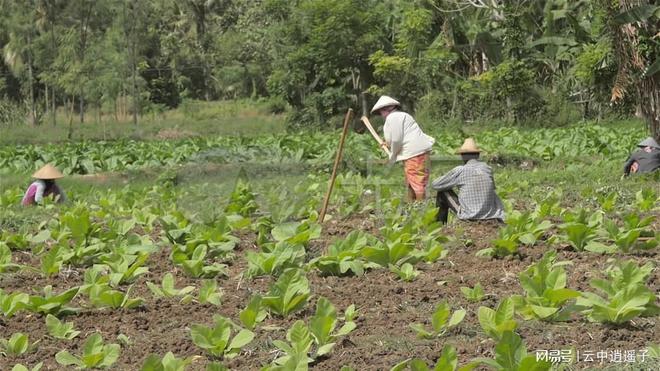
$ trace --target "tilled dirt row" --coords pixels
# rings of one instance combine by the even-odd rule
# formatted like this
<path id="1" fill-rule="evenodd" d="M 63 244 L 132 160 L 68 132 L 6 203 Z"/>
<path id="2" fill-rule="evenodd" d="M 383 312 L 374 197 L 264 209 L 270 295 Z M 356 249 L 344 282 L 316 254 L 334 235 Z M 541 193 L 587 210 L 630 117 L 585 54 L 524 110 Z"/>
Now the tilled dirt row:
<path id="1" fill-rule="evenodd" d="M 485 247 L 497 234 L 497 224 L 458 223 L 445 228 L 445 233 L 456 238 L 447 244 L 448 257 L 433 264 L 419 264 L 417 268 L 423 272 L 412 283 L 402 282 L 387 270 L 371 270 L 361 277 L 321 277 L 314 270 L 308 273 L 313 296 L 305 309 L 286 318 L 270 317 L 257 327 L 255 340 L 245 347 L 241 355 L 224 363 L 235 370 L 257 370 L 279 356 L 271 340 L 285 338 L 286 331 L 296 320 L 309 318 L 314 314 L 316 300 L 322 296 L 328 298 L 340 312 L 353 303 L 358 310 L 357 328 L 337 345 L 329 356 L 318 360 L 311 367 L 316 370 L 336 370 L 348 365 L 357 370 L 386 370 L 406 358 L 415 357 L 434 363 L 445 344 L 454 344 L 461 365 L 476 357 L 493 357 L 494 342 L 482 332 L 476 314 L 479 306 L 495 307 L 502 298 L 523 292 L 518 283 L 518 274 L 541 257 L 547 248 L 544 244 L 524 250 L 521 258 L 493 260 L 474 256 L 476 251 Z M 179 357 L 194 357 L 191 370 L 201 369 L 213 359 L 193 344 L 189 332 L 190 325 L 197 323 L 211 325 L 213 315 L 220 314 L 238 322 L 238 315 L 254 293 L 266 293 L 273 279 L 265 277 L 248 280 L 241 273 L 246 269 L 245 250 L 254 249 L 254 234 L 242 234 L 236 258 L 229 267 L 229 277 L 217 279 L 224 293 L 222 306 L 218 307 L 196 303 L 182 304 L 176 299 L 155 299 L 145 284 L 146 280 L 159 283 L 164 273 L 175 273 L 177 287 L 201 284 L 198 280 L 187 278 L 170 263 L 168 247 L 150 257 L 149 272 L 134 284 L 132 295 L 145 298 L 145 305 L 137 309 L 122 311 L 86 309 L 64 319 L 73 322 L 82 335 L 71 341 L 54 339 L 47 335 L 44 317 L 22 312 L 11 318 L 0 317 L 0 337 L 7 338 L 17 331 L 28 334 L 31 342 L 39 341 L 35 351 L 14 359 L 0 356 L 0 370 L 9 369 L 16 363 L 32 365 L 43 360 L 46 371 L 63 369 L 55 360 L 55 354 L 62 348 L 79 355 L 85 337 L 99 331 L 106 342 L 115 342 L 119 333 L 128 336 L 132 344 L 122 346 L 121 355 L 113 370 L 138 370 L 150 353 L 163 355 L 170 350 Z M 639 318 L 624 326 L 617 327 L 588 322 L 583 316 L 575 316 L 571 321 L 563 323 L 546 323 L 519 320 L 518 332 L 524 339 L 530 352 L 537 350 L 572 349 L 583 351 L 641 350 L 650 343 L 660 343 L 660 322 L 658 318 Z M 658 262 L 657 250 L 643 255 L 623 255 L 607 256 L 576 252 L 561 248 L 557 260 L 570 260 L 574 263 L 566 267 L 569 287 L 579 290 L 590 290 L 589 279 L 603 276 L 603 271 L 615 260 L 634 258 L 640 264 L 649 261 Z M 430 316 L 436 304 L 446 299 L 454 309 L 465 308 L 467 312 L 464 322 L 442 338 L 435 340 L 418 339 L 409 324 L 422 323 L 430 327 Z M 27 293 L 51 283 L 57 292 L 82 283 L 82 270 L 71 269 L 48 280 L 26 273 L 4 277 L 0 284 L 4 291 L 20 290 Z M 367 229 L 373 234 L 376 229 L 372 222 L 363 218 L 327 222 L 321 240 L 313 242 L 310 253 L 318 253 L 334 238 L 344 235 L 357 227 Z M 488 295 L 481 303 L 469 303 L 459 290 L 461 286 L 472 287 L 480 282 Z M 650 289 L 660 292 L 660 274 L 656 268 L 649 282 Z M 609 366 L 605 364 L 577 363 L 577 368 Z M 74 305 L 85 306 L 85 299 L 76 299 Z"/>

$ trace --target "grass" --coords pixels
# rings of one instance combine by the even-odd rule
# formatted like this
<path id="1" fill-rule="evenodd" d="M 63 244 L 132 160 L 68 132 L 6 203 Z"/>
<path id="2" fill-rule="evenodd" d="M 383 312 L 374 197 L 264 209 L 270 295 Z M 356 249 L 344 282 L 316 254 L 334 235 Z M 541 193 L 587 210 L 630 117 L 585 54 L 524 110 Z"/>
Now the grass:
<path id="1" fill-rule="evenodd" d="M 235 135 L 250 136 L 261 134 L 271 134 L 285 132 L 286 126 L 284 114 L 269 114 L 267 102 L 245 100 L 233 101 L 206 102 L 200 101 L 185 101 L 176 109 L 158 113 L 149 113 L 140 117 L 138 125 L 134 125 L 130 117 L 119 121 L 112 115 L 101 115 L 99 120 L 98 112 L 92 110 L 86 117 L 86 123 L 80 124 L 76 115 L 71 124 L 72 135 L 69 139 L 69 115 L 58 111 L 56 126 L 51 125 L 49 117 L 44 117 L 44 123 L 37 128 L 21 125 L 0 127 L 0 145 L 61 142 L 71 140 L 110 140 L 128 138 L 145 140 L 174 139 L 196 136 L 231 136 Z"/>

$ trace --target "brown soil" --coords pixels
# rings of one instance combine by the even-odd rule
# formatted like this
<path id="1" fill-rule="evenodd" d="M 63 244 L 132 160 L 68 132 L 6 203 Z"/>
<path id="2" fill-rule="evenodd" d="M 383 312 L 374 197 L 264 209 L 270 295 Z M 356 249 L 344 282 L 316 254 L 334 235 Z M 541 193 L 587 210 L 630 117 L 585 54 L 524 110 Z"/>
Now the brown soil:
<path id="1" fill-rule="evenodd" d="M 419 264 L 420 275 L 413 283 L 402 282 L 387 270 L 371 270 L 361 277 L 321 277 L 314 270 L 307 274 L 314 295 L 305 309 L 286 318 L 270 317 L 257 327 L 255 340 L 247 346 L 239 357 L 225 363 L 235 370 L 257 370 L 279 356 L 271 340 L 284 339 L 287 329 L 297 320 L 313 316 L 316 299 L 325 296 L 341 311 L 353 303 L 358 309 L 357 329 L 338 343 L 332 353 L 313 364 L 314 370 L 337 370 L 346 365 L 358 370 L 387 370 L 406 358 L 417 357 L 434 363 L 445 344 L 453 344 L 459 353 L 459 363 L 463 364 L 476 357 L 493 357 L 494 342 L 481 331 L 476 315 L 479 305 L 494 307 L 504 297 L 522 292 L 517 280 L 519 273 L 542 256 L 547 247 L 543 244 L 523 251 L 520 258 L 492 259 L 475 257 L 475 252 L 487 246 L 497 234 L 498 225 L 494 223 L 455 223 L 443 229 L 446 234 L 455 237 L 445 245 L 449 252 L 446 258 L 433 264 Z M 169 247 L 152 255 L 148 263 L 150 270 L 133 285 L 132 295 L 145 298 L 145 305 L 138 309 L 122 311 L 89 309 L 85 296 L 76 298 L 74 305 L 87 309 L 64 319 L 73 322 L 82 335 L 71 341 L 54 339 L 47 335 L 44 316 L 21 312 L 11 318 L 0 317 L 0 337 L 5 338 L 16 332 L 28 333 L 31 342 L 39 341 L 35 351 L 14 359 L 0 357 L 0 370 L 10 369 L 15 362 L 30 365 L 43 361 L 45 370 L 64 369 L 55 362 L 55 354 L 62 348 L 79 355 L 84 339 L 90 334 L 99 331 L 106 342 L 115 342 L 118 334 L 127 335 L 132 343 L 122 347 L 121 355 L 113 370 L 137 370 L 151 352 L 162 356 L 170 350 L 179 357 L 194 357 L 193 370 L 203 369 L 212 359 L 192 343 L 188 330 L 193 323 L 211 324 L 213 315 L 219 314 L 236 320 L 253 293 L 265 293 L 273 279 L 265 276 L 248 281 L 241 273 L 247 265 L 243 256 L 246 250 L 256 249 L 254 233 L 241 233 L 235 259 L 229 262 L 229 277 L 217 279 L 224 293 L 222 306 L 218 307 L 196 303 L 182 304 L 176 299 L 155 299 L 145 285 L 146 281 L 159 282 L 164 273 L 173 272 L 177 287 L 201 284 L 198 280 L 188 278 L 169 262 Z M 525 341 L 529 351 L 573 348 L 581 351 L 616 350 L 639 350 L 651 343 L 660 343 L 660 321 L 658 317 L 636 319 L 628 325 L 617 327 L 588 322 L 583 316 L 577 316 L 567 323 L 546 323 L 519 320 L 519 333 Z M 430 326 L 430 316 L 436 304 L 445 299 L 455 308 L 464 307 L 468 313 L 463 323 L 444 337 L 434 340 L 419 340 L 409 325 L 416 322 Z M 574 263 L 566 267 L 569 276 L 568 287 L 580 290 L 590 290 L 589 279 L 601 275 L 611 257 L 560 249 L 557 260 L 570 260 Z M 51 284 L 57 292 L 81 284 L 83 269 L 73 268 L 46 280 L 31 272 L 0 276 L 0 287 L 6 291 L 20 290 L 25 292 Z M 335 238 L 358 228 L 377 234 L 377 225 L 365 215 L 347 220 L 331 220 L 326 223 L 322 237 L 310 245 L 310 255 L 316 255 Z M 469 303 L 460 292 L 460 286 L 472 287 L 480 282 L 488 295 L 481 303 Z M 641 255 L 615 255 L 615 260 L 632 258 L 641 263 L 659 260 L 657 250 Z M 25 252 L 13 254 L 22 263 L 37 267 L 39 261 Z M 656 268 L 647 284 L 655 293 L 660 291 L 660 273 Z"/>

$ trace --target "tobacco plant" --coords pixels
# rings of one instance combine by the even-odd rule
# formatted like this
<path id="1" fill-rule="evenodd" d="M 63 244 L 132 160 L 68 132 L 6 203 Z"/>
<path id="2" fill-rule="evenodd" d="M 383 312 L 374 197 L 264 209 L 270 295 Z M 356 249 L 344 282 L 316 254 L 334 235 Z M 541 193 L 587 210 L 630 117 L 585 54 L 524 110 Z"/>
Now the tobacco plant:
<path id="1" fill-rule="evenodd" d="M 305 305 L 310 294 L 309 282 L 302 271 L 298 269 L 286 269 L 276 282 L 272 285 L 268 294 L 262 298 L 262 304 L 274 313 L 282 316 L 286 316 L 293 312 L 301 309 Z"/>
<path id="2" fill-rule="evenodd" d="M 15 333 L 8 339 L 0 339 L 0 354 L 6 357 L 17 357 L 22 355 L 32 350 L 36 347 L 37 342 L 30 344 L 28 336 L 22 333 Z"/>
<path id="3" fill-rule="evenodd" d="M 314 358 L 330 353 L 338 340 L 338 339 L 347 335 L 353 331 L 357 326 L 350 316 L 344 318 L 344 323 L 336 332 L 335 330 L 338 324 L 338 319 L 337 312 L 333 304 L 327 298 L 322 297 L 318 299 L 315 315 L 309 320 L 309 329 L 316 345 L 316 350 L 313 355 Z"/>
<path id="4" fill-rule="evenodd" d="M 610 267 L 606 272 L 608 279 L 592 279 L 590 285 L 604 294 L 604 296 L 589 292 L 583 292 L 581 297 L 577 299 L 577 304 L 586 308 L 584 312 L 591 321 L 617 324 L 621 324 L 641 315 L 655 315 L 660 314 L 660 309 L 655 303 L 657 295 L 644 284 L 655 267 L 649 262 L 640 268 L 634 261 L 630 260 Z"/>
<path id="5" fill-rule="evenodd" d="M 54 294 L 51 285 L 47 285 L 43 289 L 44 296 L 34 295 L 29 296 L 28 302 L 24 304 L 25 309 L 34 313 L 52 314 L 56 316 L 75 313 L 80 309 L 67 306 L 79 292 L 79 287 L 74 287 L 59 294 Z"/>
<path id="6" fill-rule="evenodd" d="M 446 301 L 443 301 L 437 305 L 431 317 L 431 331 L 427 330 L 422 324 L 411 324 L 410 326 L 417 334 L 418 338 L 431 339 L 443 336 L 450 330 L 462 322 L 466 314 L 466 310 L 462 309 L 457 310 L 452 313 L 450 307 Z"/>
<path id="7" fill-rule="evenodd" d="M 177 358 L 172 352 L 168 352 L 161 358 L 154 354 L 149 355 L 142 366 L 141 371 L 185 371 L 188 365 L 192 364 L 193 358 L 189 357 L 184 359 Z"/>
<path id="8" fill-rule="evenodd" d="M 447 344 L 443 348 L 441 354 L 436 363 L 433 369 L 429 368 L 425 361 L 415 358 L 405 360 L 399 363 L 390 369 L 390 371 L 404 371 L 408 369 L 412 371 L 454 371 L 457 369 L 458 361 L 456 350 L 452 345 Z"/>
<path id="9" fill-rule="evenodd" d="M 563 266 L 571 263 L 570 261 L 556 262 L 556 251 L 548 251 L 539 262 L 530 266 L 519 275 L 520 283 L 526 292 L 526 296 L 514 295 L 512 299 L 519 314 L 526 320 L 535 319 L 550 321 L 564 321 L 569 319 L 570 314 L 577 309 L 572 305 L 567 305 L 567 302 L 580 296 L 578 291 L 566 288 L 567 276 Z"/>
<path id="10" fill-rule="evenodd" d="M 174 279 L 173 275 L 170 273 L 166 273 L 163 277 L 162 281 L 160 286 L 157 285 L 150 282 L 146 282 L 147 287 L 151 290 L 155 297 L 159 298 L 164 297 L 184 297 L 190 294 L 195 288 L 194 286 L 187 286 L 183 288 L 179 289 L 175 288 Z"/>
<path id="11" fill-rule="evenodd" d="M 291 244 L 283 241 L 275 244 L 270 251 L 266 250 L 261 252 L 247 251 L 246 255 L 246 259 L 248 263 L 248 268 L 246 274 L 250 278 L 262 275 L 272 275 L 277 276 L 283 271 L 288 268 L 298 268 L 302 266 L 305 258 L 305 250 L 303 246 L 299 244 Z M 264 244 L 261 249 L 267 249 L 270 244 Z"/>
<path id="12" fill-rule="evenodd" d="M 346 237 L 333 241 L 328 247 L 326 254 L 313 259 L 308 264 L 316 268 L 324 275 L 342 276 L 352 274 L 360 276 L 364 273 L 364 260 L 362 257 L 362 250 L 367 244 L 371 236 L 361 231 L 351 231 Z"/>
<path id="13" fill-rule="evenodd" d="M 80 334 L 80 331 L 76 331 L 73 329 L 74 323 L 70 322 L 63 323 L 56 317 L 50 314 L 46 315 L 46 326 L 50 335 L 56 338 L 66 340 L 70 340 L 74 338 Z"/>
<path id="14" fill-rule="evenodd" d="M 210 327 L 198 324 L 192 324 L 190 331 L 192 341 L 199 347 L 205 350 L 215 357 L 230 359 L 236 357 L 244 346 L 250 343 L 255 336 L 253 332 L 246 329 L 240 329 L 228 319 L 217 314 L 214 318 L 214 325 Z M 239 331 L 232 337 L 232 331 Z"/>
<path id="15" fill-rule="evenodd" d="M 471 302 L 479 302 L 483 300 L 486 295 L 480 283 L 476 283 L 474 287 L 474 288 L 465 287 L 461 287 L 460 289 L 466 299 Z"/>
<path id="16" fill-rule="evenodd" d="M 537 360 L 537 356 L 527 353 L 527 348 L 521 337 L 513 331 L 508 330 L 503 332 L 496 345 L 494 351 L 495 359 L 485 358 L 477 358 L 471 361 L 466 367 L 468 369 L 473 369 L 480 365 L 485 365 L 495 370 L 510 371 L 529 371 L 527 370 L 541 371 L 550 370 L 552 366 L 550 362 L 543 360 Z"/>
<path id="17" fill-rule="evenodd" d="M 211 279 L 212 280 L 203 280 L 201 286 L 199 290 L 199 295 L 198 299 L 201 304 L 210 304 L 218 306 L 221 305 L 221 300 L 223 295 L 222 290 L 219 290 L 216 281 Z"/>
<path id="18" fill-rule="evenodd" d="M 74 365 L 81 369 L 102 368 L 107 368 L 113 365 L 119 357 L 120 351 L 120 345 L 115 343 L 111 344 L 103 344 L 102 336 L 98 333 L 95 333 L 88 337 L 82 348 L 82 354 L 78 356 L 73 355 L 66 350 L 62 350 L 57 353 L 55 358 L 58 363 L 64 366 Z"/>
<path id="19" fill-rule="evenodd" d="M 481 326 L 485 333 L 490 337 L 496 340 L 501 339 L 504 333 L 508 331 L 513 331 L 517 328 L 517 323 L 514 319 L 515 310 L 514 301 L 510 298 L 506 298 L 500 302 L 496 310 L 482 306 L 478 310 L 478 319 Z"/>

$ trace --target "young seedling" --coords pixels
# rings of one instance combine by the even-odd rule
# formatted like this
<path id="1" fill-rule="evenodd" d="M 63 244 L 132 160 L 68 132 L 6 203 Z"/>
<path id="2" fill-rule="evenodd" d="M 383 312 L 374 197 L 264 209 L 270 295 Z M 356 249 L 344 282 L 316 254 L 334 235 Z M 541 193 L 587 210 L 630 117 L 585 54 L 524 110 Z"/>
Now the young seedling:
<path id="1" fill-rule="evenodd" d="M 44 296 L 30 296 L 25 308 L 30 311 L 35 313 L 52 314 L 56 316 L 63 314 L 71 314 L 77 312 L 79 308 L 68 307 L 67 304 L 70 303 L 77 294 L 79 290 L 79 287 L 74 287 L 59 294 L 55 294 L 54 295 L 51 284 L 43 288 Z"/>
<path id="2" fill-rule="evenodd" d="M 450 330 L 458 325 L 464 319 L 466 312 L 464 309 L 457 310 L 452 315 L 451 309 L 447 302 L 443 301 L 436 306 L 436 308 L 431 317 L 432 330 L 428 331 L 422 324 L 411 324 L 410 326 L 417 334 L 418 338 L 430 339 L 443 336 Z"/>
<path id="3" fill-rule="evenodd" d="M 305 250 L 303 245 L 297 244 L 293 245 L 286 242 L 280 242 L 274 245 L 273 251 L 265 251 L 259 252 L 249 251 L 245 254 L 248 262 L 248 268 L 246 274 L 247 278 L 251 278 L 262 275 L 272 275 L 276 276 L 288 268 L 298 268 L 303 265 L 305 257 Z"/>
<path id="4" fill-rule="evenodd" d="M 346 320 L 340 329 L 336 333 L 334 331 L 338 323 L 337 313 L 333 304 L 322 296 L 318 301 L 315 315 L 311 319 L 309 325 L 309 329 L 315 341 L 317 348 L 313 358 L 327 354 L 331 352 L 338 339 L 349 334 L 356 328 L 356 324 L 350 319 Z"/>
<path id="5" fill-rule="evenodd" d="M 50 335 L 56 338 L 66 340 L 70 340 L 74 338 L 80 334 L 80 331 L 75 331 L 73 328 L 74 324 L 71 322 L 64 323 L 54 316 L 49 313 L 46 317 L 46 326 Z"/>
<path id="6" fill-rule="evenodd" d="M 309 282 L 301 270 L 295 269 L 287 269 L 271 287 L 269 294 L 262 298 L 262 304 L 273 312 L 281 316 L 286 316 L 293 312 L 301 309 L 305 305 L 310 294 Z"/>
<path id="7" fill-rule="evenodd" d="M 15 357 L 20 356 L 24 354 L 33 350 L 38 342 L 31 344 L 29 342 L 28 336 L 22 333 L 15 333 L 8 339 L 0 339 L 0 354 L 6 357 Z"/>
<path id="8" fill-rule="evenodd" d="M 476 283 L 478 284 L 475 284 L 474 288 L 465 287 L 461 287 L 460 289 L 466 299 L 471 302 L 479 302 L 483 300 L 486 295 L 480 283 Z"/>
<path id="9" fill-rule="evenodd" d="M 495 359 L 485 358 L 478 358 L 469 363 L 465 368 L 472 370 L 483 364 L 493 369 L 498 370 L 524 371 L 528 370 L 541 371 L 551 370 L 552 364 L 545 360 L 537 360 L 537 356 L 528 354 L 525 344 L 519 335 L 511 331 L 506 331 L 502 333 L 494 351 L 495 355 Z"/>
<path id="10" fill-rule="evenodd" d="M 148 287 L 156 297 L 184 297 L 194 290 L 196 288 L 193 286 L 187 286 L 181 289 L 175 289 L 174 278 L 171 273 L 166 273 L 164 276 L 160 287 L 150 282 L 146 283 Z"/>
<path id="11" fill-rule="evenodd" d="M 514 320 L 515 308 L 513 300 L 510 298 L 506 298 L 500 302 L 496 310 L 483 306 L 478 308 L 478 319 L 482 328 L 487 335 L 496 340 L 499 340 L 506 331 L 514 331 L 517 326 L 517 322 Z"/>
<path id="12" fill-rule="evenodd" d="M 148 356 L 143 365 L 140 371 L 185 371 L 188 365 L 192 363 L 193 359 L 190 357 L 183 359 L 178 358 L 171 352 L 167 352 L 162 359 L 158 356 L 154 354 Z"/>
<path id="13" fill-rule="evenodd" d="M 74 365 L 82 369 L 101 368 L 111 367 L 118 359 L 120 352 L 120 346 L 117 344 L 103 344 L 103 338 L 98 332 L 88 337 L 84 344 L 81 356 L 77 357 L 64 350 L 59 351 L 56 355 L 56 361 L 60 364 L 64 366 Z"/>
<path id="14" fill-rule="evenodd" d="M 414 268 L 412 264 L 408 263 L 404 263 L 400 268 L 394 265 L 390 264 L 389 267 L 390 271 L 396 274 L 402 280 L 407 282 L 411 282 L 415 280 L 420 273 L 421 272 Z"/>
<path id="15" fill-rule="evenodd" d="M 219 358 L 225 358 L 230 359 L 236 357 L 244 346 L 251 342 L 254 337 L 254 333 L 246 329 L 240 329 L 236 335 L 232 337 L 232 330 L 237 327 L 229 320 L 220 316 L 214 316 L 214 327 L 207 327 L 203 325 L 195 324 L 191 326 L 190 332 L 193 342 L 199 347 L 207 351 L 212 355 Z"/>
<path id="16" fill-rule="evenodd" d="M 26 308 L 29 302 L 29 295 L 24 293 L 19 292 L 15 292 L 10 294 L 5 294 L 1 288 L 0 291 L 0 311 L 5 317 L 10 318 L 17 312 L 21 310 Z"/>
<path id="17" fill-rule="evenodd" d="M 212 279 L 210 280 L 203 280 L 201 286 L 199 290 L 199 302 L 202 304 L 210 304 L 218 306 L 221 305 L 221 300 L 223 295 L 222 290 L 219 290 L 217 286 L 217 282 Z"/>
<path id="18" fill-rule="evenodd" d="M 246 307 L 239 313 L 239 317 L 241 322 L 244 326 L 250 330 L 253 330 L 257 324 L 263 321 L 267 315 L 267 311 L 263 310 L 262 303 L 262 299 L 259 295 L 255 295 L 251 297 L 250 301 Z"/>
<path id="19" fill-rule="evenodd" d="M 580 296 L 580 292 L 566 288 L 567 275 L 562 266 L 572 263 L 568 261 L 555 263 L 556 251 L 551 251 L 546 253 L 538 263 L 532 265 L 520 274 L 520 283 L 527 293 L 525 297 L 518 295 L 511 296 L 517 311 L 525 320 L 536 319 L 550 321 L 566 321 L 576 309 L 573 305 L 565 305 L 571 300 Z"/>
<path id="20" fill-rule="evenodd" d="M 590 285 L 604 293 L 605 297 L 589 292 L 583 292 L 582 297 L 578 298 L 576 305 L 586 308 L 584 312 L 591 321 L 618 324 L 627 322 L 640 315 L 655 315 L 660 314 L 660 308 L 655 304 L 656 295 L 644 284 L 654 268 L 650 262 L 639 268 L 634 261 L 630 260 L 611 267 L 606 272 L 609 280 L 597 279 L 591 280 Z"/>
<path id="21" fill-rule="evenodd" d="M 317 268 L 324 275 L 342 276 L 352 274 L 360 277 L 364 272 L 364 261 L 361 256 L 363 248 L 368 244 L 368 235 L 361 231 L 352 231 L 343 239 L 336 240 L 328 247 L 327 254 L 313 259 L 310 261 L 309 265 Z"/>
<path id="22" fill-rule="evenodd" d="M 308 355 L 313 344 L 314 340 L 308 328 L 302 320 L 297 320 L 287 333 L 286 339 L 289 343 L 279 340 L 274 340 L 272 343 L 286 355 L 276 359 L 270 366 L 264 368 L 263 371 L 290 370 L 302 370 L 307 369 L 309 363 L 315 361 Z"/>
<path id="23" fill-rule="evenodd" d="M 11 371 L 39 371 L 41 370 L 43 366 L 43 362 L 39 362 L 31 369 L 26 366 L 19 364 L 14 365 Z"/>
<path id="24" fill-rule="evenodd" d="M 125 293 L 118 290 L 114 290 L 106 285 L 104 286 L 95 286 L 90 289 L 89 294 L 90 302 L 97 308 L 105 308 L 120 309 L 118 308 L 131 309 L 140 306 L 143 304 L 142 298 L 136 298 L 132 299 L 129 297 L 132 286 L 128 287 Z"/>
<path id="25" fill-rule="evenodd" d="M 451 345 L 446 344 L 443 348 L 440 357 L 437 361 L 433 371 L 455 371 L 458 364 L 457 354 L 455 348 Z M 432 371 L 423 360 L 416 358 L 412 359 L 408 359 L 395 365 L 390 371 L 404 371 L 408 368 L 413 371 Z"/>

